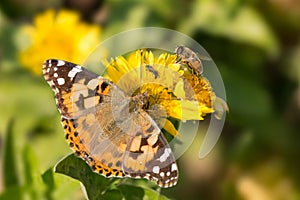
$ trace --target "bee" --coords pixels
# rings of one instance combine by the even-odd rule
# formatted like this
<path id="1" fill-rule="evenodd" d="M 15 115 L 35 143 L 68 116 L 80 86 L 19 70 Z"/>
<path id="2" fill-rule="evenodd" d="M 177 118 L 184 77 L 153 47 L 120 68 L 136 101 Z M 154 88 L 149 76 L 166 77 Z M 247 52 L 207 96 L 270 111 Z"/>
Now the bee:
<path id="1" fill-rule="evenodd" d="M 182 64 L 186 64 L 192 71 L 194 73 L 199 76 L 203 73 L 203 66 L 201 61 L 197 54 L 193 51 L 187 47 L 181 45 L 176 47 L 175 52 L 180 59 L 176 62 Z M 209 58 L 205 56 L 203 59 L 210 60 Z"/>

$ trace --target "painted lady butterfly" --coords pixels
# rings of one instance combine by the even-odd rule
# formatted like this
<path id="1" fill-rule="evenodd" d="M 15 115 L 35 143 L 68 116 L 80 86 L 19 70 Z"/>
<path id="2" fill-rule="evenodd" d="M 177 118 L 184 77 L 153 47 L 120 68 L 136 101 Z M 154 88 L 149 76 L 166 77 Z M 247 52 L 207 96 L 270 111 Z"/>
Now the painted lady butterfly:
<path id="1" fill-rule="evenodd" d="M 158 126 L 142 107 L 145 99 L 145 95 L 139 94 L 133 97 L 126 96 L 120 88 L 110 81 L 75 64 L 65 61 L 52 59 L 46 61 L 43 65 L 43 73 L 46 80 L 51 87 L 55 94 L 56 103 L 61 114 L 62 125 L 65 131 L 67 140 L 70 146 L 77 156 L 81 157 L 93 170 L 106 177 L 123 177 L 144 178 L 155 181 L 161 187 L 170 187 L 176 185 L 178 178 L 178 171 L 176 162 L 172 151 Z"/>

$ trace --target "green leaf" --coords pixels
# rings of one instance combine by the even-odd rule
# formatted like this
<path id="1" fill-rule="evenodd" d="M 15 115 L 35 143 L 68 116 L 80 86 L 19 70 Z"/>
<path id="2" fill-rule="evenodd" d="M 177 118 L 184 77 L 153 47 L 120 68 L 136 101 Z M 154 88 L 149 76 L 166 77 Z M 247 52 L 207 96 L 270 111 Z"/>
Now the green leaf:
<path id="1" fill-rule="evenodd" d="M 44 199 L 49 200 L 57 200 L 55 199 L 64 200 L 70 200 L 68 199 L 78 200 L 83 199 L 83 193 L 82 195 L 78 194 L 78 192 L 81 188 L 79 182 L 73 179 L 71 179 L 66 176 L 61 174 L 55 173 L 53 167 L 51 167 L 46 171 L 42 174 L 42 178 L 44 185 L 45 183 L 46 189 L 44 195 Z"/>
<path id="2" fill-rule="evenodd" d="M 119 180 L 116 178 L 106 178 L 95 173 L 94 173 L 88 165 L 82 159 L 77 157 L 73 154 L 71 154 L 58 163 L 55 167 L 55 172 L 63 174 L 71 177 L 82 182 L 85 187 L 89 199 L 93 199 L 101 197 L 103 192 L 106 190 L 108 190 L 110 186 L 114 181 Z"/>
<path id="3" fill-rule="evenodd" d="M 143 199 L 143 197 L 145 193 L 143 189 L 139 187 L 137 187 L 133 185 L 119 185 L 118 188 L 121 192 L 122 194 L 125 198 L 126 199 L 136 200 Z"/>
<path id="4" fill-rule="evenodd" d="M 32 148 L 29 144 L 26 144 L 23 149 L 22 153 L 23 165 L 23 173 L 22 175 L 24 182 L 23 186 L 26 197 L 27 197 L 32 200 L 37 200 L 43 198 L 45 195 L 46 188 L 44 183 L 40 172 L 39 163 L 37 160 L 36 155 Z"/>
<path id="5" fill-rule="evenodd" d="M 170 199 L 165 196 L 160 194 L 159 192 L 152 189 L 145 189 L 145 193 L 144 200 L 150 200 L 154 199 L 159 200 L 167 200 Z"/>
<path id="6" fill-rule="evenodd" d="M 46 199 L 51 200 L 53 199 L 53 192 L 55 189 L 55 184 L 53 174 L 53 170 L 54 169 L 50 168 L 45 172 L 44 173 L 43 175 L 42 173 L 42 179 L 47 188 L 45 192 L 45 195 Z"/>
<path id="7" fill-rule="evenodd" d="M 34 153 L 32 151 L 29 145 L 26 145 L 22 153 L 23 153 L 22 158 L 23 156 L 24 168 L 23 172 L 24 180 L 24 185 L 27 192 L 29 193 L 30 199 L 35 200 L 33 199 L 38 199 L 38 195 L 42 193 L 39 193 L 37 192 L 42 190 L 40 189 L 44 186 L 42 184 L 38 184 L 39 180 L 36 179 L 40 179 L 40 175 L 38 172 L 38 167 L 36 166 Z"/>
<path id="8" fill-rule="evenodd" d="M 102 195 L 101 198 L 101 199 L 106 200 L 122 200 L 123 198 L 123 197 L 120 191 L 115 189 L 111 190 L 109 190 Z M 91 198 L 89 199 L 91 200 L 95 199 L 100 199 L 98 198 L 93 197 Z"/>
<path id="9" fill-rule="evenodd" d="M 139 185 L 146 185 L 141 183 L 139 184 L 134 183 L 137 182 L 137 183 L 140 181 L 136 180 L 133 180 L 136 181 L 129 184 L 127 183 L 118 185 L 117 187 L 121 192 L 124 198 L 130 200 L 141 200 L 139 199 L 150 200 L 154 199 L 157 200 L 165 200 L 169 199 L 167 197 L 162 195 L 157 191 L 151 188 L 147 187 L 139 187 Z"/>
<path id="10" fill-rule="evenodd" d="M 7 128 L 5 144 L 4 150 L 3 163 L 4 161 L 3 168 L 3 181 L 4 187 L 8 188 L 9 187 L 18 186 L 19 184 L 19 178 L 17 172 L 15 158 L 16 153 L 15 155 L 14 141 L 14 137 L 12 129 L 14 124 L 14 120 L 12 118 L 8 124 L 8 128 Z"/>

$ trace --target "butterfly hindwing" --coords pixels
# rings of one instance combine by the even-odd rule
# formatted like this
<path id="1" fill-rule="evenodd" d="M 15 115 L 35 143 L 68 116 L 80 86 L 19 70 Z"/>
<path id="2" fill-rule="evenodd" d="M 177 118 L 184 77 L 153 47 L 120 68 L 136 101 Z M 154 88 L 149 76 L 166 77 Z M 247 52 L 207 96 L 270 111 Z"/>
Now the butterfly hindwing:
<path id="1" fill-rule="evenodd" d="M 118 137 L 111 138 L 105 137 L 101 128 L 97 123 L 90 124 L 88 128 L 85 127 L 84 123 L 89 123 L 93 121 L 81 123 L 86 117 L 81 117 L 77 119 L 70 119 L 62 118 L 62 123 L 65 128 L 66 138 L 70 146 L 76 155 L 84 159 L 91 167 L 95 171 L 107 177 L 123 177 L 124 175 L 122 168 L 122 163 L 121 163 L 125 149 L 126 148 L 115 148 L 118 146 L 116 145 L 123 146 L 127 144 L 123 141 L 126 141 L 125 135 L 117 135 L 121 138 L 114 140 Z"/>
<path id="2" fill-rule="evenodd" d="M 157 184 L 162 187 L 170 187 L 177 184 L 178 174 L 177 165 L 174 156 L 171 149 L 156 123 L 152 119 L 144 110 L 140 110 L 133 121 L 135 121 L 140 126 L 132 125 L 131 124 L 133 136 L 130 139 L 129 145 L 127 145 L 127 149 L 124 156 L 123 164 L 124 174 L 133 177 L 138 177 L 145 178 L 156 181 Z"/>

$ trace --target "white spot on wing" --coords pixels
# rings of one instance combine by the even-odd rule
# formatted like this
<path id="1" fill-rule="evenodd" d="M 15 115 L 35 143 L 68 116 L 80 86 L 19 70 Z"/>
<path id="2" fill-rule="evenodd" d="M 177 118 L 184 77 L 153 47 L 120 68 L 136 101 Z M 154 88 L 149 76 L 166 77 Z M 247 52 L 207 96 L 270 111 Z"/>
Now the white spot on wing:
<path id="1" fill-rule="evenodd" d="M 68 76 L 69 77 L 72 79 L 73 78 L 74 78 L 77 73 L 82 71 L 81 68 L 74 67 L 74 69 L 73 67 L 71 71 L 69 71 Z"/>
<path id="2" fill-rule="evenodd" d="M 158 174 L 160 170 L 159 166 L 154 166 L 152 170 L 154 172 L 152 173 Z"/>
<path id="3" fill-rule="evenodd" d="M 164 153 L 160 156 L 159 160 L 161 161 L 159 162 L 163 162 L 166 161 L 169 156 L 171 153 L 171 149 L 170 148 L 166 148 L 164 151 Z"/>
<path id="4" fill-rule="evenodd" d="M 52 75 L 56 78 L 59 76 L 57 75 L 59 74 L 55 73 Z"/>
<path id="5" fill-rule="evenodd" d="M 63 78 L 58 78 L 57 81 L 59 85 L 63 85 L 65 83 L 65 79 Z"/>
<path id="6" fill-rule="evenodd" d="M 162 177 L 164 177 L 165 174 L 163 173 L 165 172 L 161 172 L 160 175 Z"/>
<path id="7" fill-rule="evenodd" d="M 65 65 L 65 62 L 61 60 L 58 60 L 57 66 L 60 66 Z"/>
<path id="8" fill-rule="evenodd" d="M 177 166 L 174 162 L 171 167 L 171 171 L 174 172 L 172 171 L 177 171 Z"/>

